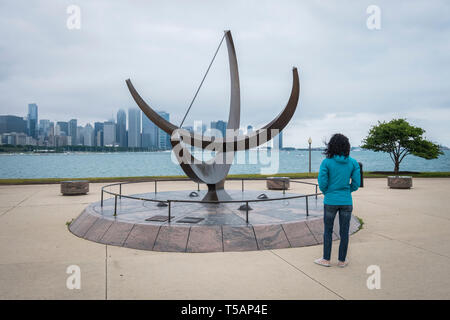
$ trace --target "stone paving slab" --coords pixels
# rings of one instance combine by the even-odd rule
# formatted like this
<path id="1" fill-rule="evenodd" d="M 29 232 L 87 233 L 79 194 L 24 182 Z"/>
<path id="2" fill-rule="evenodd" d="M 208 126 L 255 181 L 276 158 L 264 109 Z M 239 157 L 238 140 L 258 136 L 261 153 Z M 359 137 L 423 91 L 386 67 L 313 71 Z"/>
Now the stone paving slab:
<path id="1" fill-rule="evenodd" d="M 288 223 L 282 225 L 291 247 L 299 247 L 306 246 L 317 245 L 318 243 L 315 237 L 314 237 L 306 223 L 301 223 L 298 222 L 294 223 Z"/>
<path id="2" fill-rule="evenodd" d="M 157 251 L 172 252 L 185 252 L 189 235 L 190 227 L 175 227 L 162 225 L 160 229 L 154 245 L 153 250 Z"/>
<path id="3" fill-rule="evenodd" d="M 84 213 L 78 217 L 69 227 L 71 232 L 80 237 L 84 237 L 88 231 L 98 219 L 98 217 L 85 213 Z"/>
<path id="4" fill-rule="evenodd" d="M 222 226 L 223 234 L 223 239 L 224 251 L 241 251 L 258 250 L 258 248 L 253 228 L 251 227 L 242 227 Z"/>
<path id="5" fill-rule="evenodd" d="M 145 250 L 153 250 L 154 244 L 160 228 L 160 226 L 139 224 L 135 224 L 129 234 L 127 239 L 125 241 L 124 246 L 130 248 Z"/>
<path id="6" fill-rule="evenodd" d="M 311 220 L 307 220 L 306 223 L 312 234 L 316 240 L 318 244 L 324 243 L 323 242 L 323 236 L 324 230 L 323 223 L 323 219 L 315 219 Z"/>
<path id="7" fill-rule="evenodd" d="M 101 243 L 113 245 L 118 246 L 122 246 L 125 241 L 127 238 L 130 232 L 133 227 L 133 224 L 114 221 L 103 236 L 99 241 Z"/>
<path id="8" fill-rule="evenodd" d="M 100 241 L 108 229 L 109 229 L 113 222 L 112 220 L 102 219 L 97 219 L 90 229 L 87 232 L 84 237 L 85 239 L 96 242 L 100 242 Z"/>
<path id="9" fill-rule="evenodd" d="M 259 250 L 271 249 L 284 248 L 289 248 L 290 244 L 287 238 L 281 225 L 268 225 L 266 226 L 254 226 L 254 229 Z"/>
<path id="10" fill-rule="evenodd" d="M 192 226 L 190 230 L 189 240 L 188 240 L 186 252 L 214 252 L 223 251 L 222 230 L 221 226 L 207 226 L 209 227 L 201 226 Z"/>

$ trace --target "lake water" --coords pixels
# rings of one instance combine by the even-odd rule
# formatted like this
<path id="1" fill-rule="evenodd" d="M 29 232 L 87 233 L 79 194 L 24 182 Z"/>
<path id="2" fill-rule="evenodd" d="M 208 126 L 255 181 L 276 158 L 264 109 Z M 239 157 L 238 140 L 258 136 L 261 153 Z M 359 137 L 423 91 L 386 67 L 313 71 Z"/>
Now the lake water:
<path id="1" fill-rule="evenodd" d="M 181 168 L 172 161 L 171 152 L 129 152 L 125 153 L 76 153 L 54 154 L 8 154 L 0 155 L 0 178 L 68 178 L 101 177 L 142 176 L 167 175 L 183 175 Z M 236 164 L 232 166 L 230 174 L 248 173 L 259 173 L 266 174 L 304 172 L 308 172 L 308 151 L 282 151 L 268 155 L 266 150 L 239 152 L 238 159 L 246 159 L 246 164 Z M 410 155 L 405 158 L 401 164 L 400 169 L 404 171 L 450 171 L 450 150 L 445 150 L 443 155 L 434 160 L 427 160 Z M 393 170 L 393 164 L 388 154 L 365 151 L 352 151 L 350 156 L 363 163 L 365 171 L 384 171 Z M 317 172 L 324 155 L 319 151 L 312 151 L 312 171 Z"/>

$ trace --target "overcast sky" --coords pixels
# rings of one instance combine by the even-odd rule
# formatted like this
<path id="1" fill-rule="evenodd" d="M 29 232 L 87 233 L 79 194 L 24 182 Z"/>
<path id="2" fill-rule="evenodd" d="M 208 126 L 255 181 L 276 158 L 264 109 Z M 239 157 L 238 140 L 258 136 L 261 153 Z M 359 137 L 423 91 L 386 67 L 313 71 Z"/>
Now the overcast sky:
<path id="1" fill-rule="evenodd" d="M 62 122 L 76 117 L 83 126 L 87 122 L 104 121 L 116 116 L 118 110 L 136 106 L 127 89 L 125 79 L 131 78 L 136 88 L 153 108 L 169 112 L 173 124 L 179 124 L 225 30 L 230 29 L 234 39 L 238 60 L 241 85 L 241 126 L 260 126 L 270 121 L 284 108 L 291 90 L 292 66 L 297 66 L 300 72 L 301 90 L 298 108 L 284 135 L 285 146 L 305 147 L 310 136 L 317 147 L 335 131 L 348 135 L 353 146 L 358 146 L 370 127 L 379 120 L 389 120 L 395 117 L 403 117 L 427 130 L 426 136 L 437 143 L 450 145 L 450 1 L 190 1 L 75 1 L 0 1 L 0 114 L 26 115 L 28 103 L 36 102 L 39 107 L 39 118 Z M 185 124 L 192 124 L 194 120 L 208 121 L 228 118 L 229 98 L 229 74 L 226 47 L 224 42 Z M 381 9 L 381 30 L 368 30 L 366 8 L 373 3 Z M 81 10 L 81 29 L 67 29 L 67 6 L 77 4 Z"/>

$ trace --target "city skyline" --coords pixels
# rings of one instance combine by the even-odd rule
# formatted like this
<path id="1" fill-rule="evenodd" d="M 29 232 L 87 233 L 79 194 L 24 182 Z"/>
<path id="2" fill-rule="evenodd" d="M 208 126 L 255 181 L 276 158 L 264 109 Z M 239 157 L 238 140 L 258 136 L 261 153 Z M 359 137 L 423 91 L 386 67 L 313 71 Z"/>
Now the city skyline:
<path id="1" fill-rule="evenodd" d="M 55 147 L 62 146 L 95 146 L 141 148 L 146 148 L 154 150 L 167 150 L 171 149 L 170 137 L 146 117 L 139 108 L 133 107 L 128 108 L 128 117 L 124 109 L 120 108 L 116 114 L 116 118 L 113 117 L 107 120 L 92 122 L 86 122 L 84 126 L 79 123 L 77 118 L 70 117 L 69 121 L 60 121 L 48 119 L 39 119 L 39 108 L 37 103 L 29 103 L 27 115 L 23 117 L 15 115 L 0 115 L 0 144 L 23 144 Z M 215 120 L 210 122 L 209 126 L 200 121 L 195 121 L 193 126 L 187 125 L 181 127 L 189 131 L 205 133 L 214 136 L 225 136 L 227 128 L 227 121 L 221 120 Z M 246 128 L 246 135 L 255 131 L 252 124 L 242 126 L 239 130 L 239 134 L 243 134 Z M 283 132 L 281 132 L 273 143 L 275 147 L 283 148 Z M 165 120 L 170 121 L 170 114 L 164 111 L 157 111 Z"/>

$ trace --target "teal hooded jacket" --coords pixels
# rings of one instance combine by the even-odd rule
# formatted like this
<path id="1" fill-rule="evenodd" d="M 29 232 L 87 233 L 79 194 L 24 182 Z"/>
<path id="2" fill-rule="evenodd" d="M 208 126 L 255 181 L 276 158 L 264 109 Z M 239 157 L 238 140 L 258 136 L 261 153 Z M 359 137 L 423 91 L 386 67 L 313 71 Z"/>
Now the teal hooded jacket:
<path id="1" fill-rule="evenodd" d="M 327 158 L 322 161 L 319 172 L 318 179 L 319 187 L 324 195 L 324 204 L 333 205 L 352 205 L 353 203 L 351 193 L 357 190 L 360 186 L 360 167 L 356 160 L 350 157 L 340 156 L 335 155 L 331 158 Z"/>

